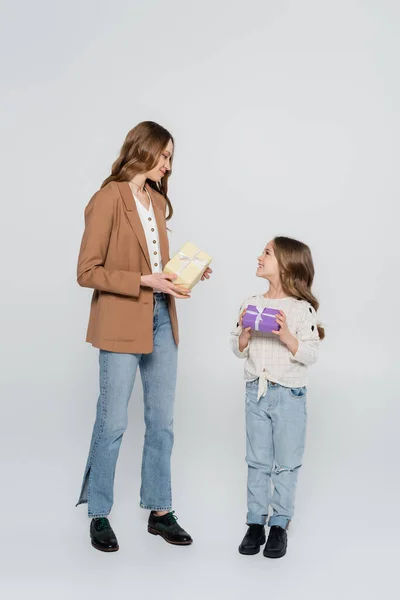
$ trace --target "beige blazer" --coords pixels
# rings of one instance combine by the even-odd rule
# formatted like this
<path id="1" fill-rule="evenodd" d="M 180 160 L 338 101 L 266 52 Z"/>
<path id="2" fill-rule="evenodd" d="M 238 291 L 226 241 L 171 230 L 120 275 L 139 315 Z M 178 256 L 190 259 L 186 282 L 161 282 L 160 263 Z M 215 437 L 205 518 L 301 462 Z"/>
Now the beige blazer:
<path id="1" fill-rule="evenodd" d="M 123 353 L 151 353 L 153 349 L 153 289 L 140 287 L 140 276 L 151 274 L 151 264 L 145 235 L 130 187 L 128 182 L 111 182 L 93 196 L 85 210 L 85 227 L 79 255 L 77 273 L 79 285 L 94 289 L 91 306 L 86 340 L 96 348 Z M 159 234 L 161 255 L 164 266 L 170 259 L 166 225 L 166 202 L 164 197 L 149 186 L 146 186 L 152 200 Z M 175 343 L 179 343 L 178 326 L 175 299 L 168 295 L 169 310 Z"/>

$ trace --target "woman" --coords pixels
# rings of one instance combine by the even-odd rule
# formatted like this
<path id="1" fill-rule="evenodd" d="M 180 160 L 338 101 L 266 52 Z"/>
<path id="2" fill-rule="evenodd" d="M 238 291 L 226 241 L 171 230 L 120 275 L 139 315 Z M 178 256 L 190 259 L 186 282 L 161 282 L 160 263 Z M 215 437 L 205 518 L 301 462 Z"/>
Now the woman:
<path id="1" fill-rule="evenodd" d="M 169 257 L 166 222 L 174 213 L 167 192 L 174 151 L 174 139 L 162 126 L 152 122 L 142 122 L 129 132 L 110 175 L 85 209 L 85 226 L 78 263 L 78 284 L 94 289 L 86 341 L 100 349 L 100 393 L 90 449 L 78 504 L 88 503 L 88 513 L 91 518 L 90 533 L 92 544 L 98 550 L 110 552 L 120 549 L 108 518 L 113 502 L 113 488 L 115 469 L 123 434 L 127 426 L 127 409 L 138 366 L 142 377 L 146 426 L 142 464 L 141 507 L 150 511 L 148 531 L 173 544 L 188 545 L 192 543 L 190 535 L 180 527 L 172 510 L 170 460 L 173 443 L 173 407 L 176 382 L 178 331 L 175 298 L 189 299 L 189 291 L 173 283 L 175 276 L 161 273 Z M 202 278 L 209 278 L 212 270 L 208 269 Z"/>

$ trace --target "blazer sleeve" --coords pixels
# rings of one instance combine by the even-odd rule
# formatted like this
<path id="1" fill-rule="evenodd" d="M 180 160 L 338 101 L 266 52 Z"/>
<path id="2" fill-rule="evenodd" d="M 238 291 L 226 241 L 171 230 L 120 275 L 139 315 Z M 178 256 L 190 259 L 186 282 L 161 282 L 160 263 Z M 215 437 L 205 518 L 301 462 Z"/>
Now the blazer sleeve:
<path id="1" fill-rule="evenodd" d="M 109 292 L 134 297 L 139 297 L 140 291 L 141 273 L 118 270 L 106 270 L 104 266 L 112 230 L 114 217 L 114 209 L 116 198 L 113 198 L 110 194 L 100 190 L 91 199 L 85 210 L 85 226 L 79 254 L 77 270 L 77 279 L 80 286 L 94 289 L 105 292 Z"/>

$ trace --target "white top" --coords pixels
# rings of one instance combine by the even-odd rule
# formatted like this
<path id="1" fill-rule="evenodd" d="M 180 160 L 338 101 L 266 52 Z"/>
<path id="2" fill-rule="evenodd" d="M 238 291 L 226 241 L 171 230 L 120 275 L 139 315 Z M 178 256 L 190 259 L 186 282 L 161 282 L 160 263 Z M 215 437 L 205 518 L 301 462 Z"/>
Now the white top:
<path id="1" fill-rule="evenodd" d="M 134 194 L 134 197 L 137 209 L 144 231 L 148 248 L 152 271 L 152 273 L 161 273 L 163 269 L 161 254 L 160 250 L 159 235 L 153 206 L 149 196 L 150 203 L 148 211 Z"/>
<path id="2" fill-rule="evenodd" d="M 267 299 L 261 294 L 250 297 L 242 304 L 239 314 L 249 305 L 255 305 L 263 308 L 274 308 L 282 311 L 286 314 L 288 329 L 299 341 L 298 352 L 294 356 L 275 334 L 252 331 L 249 343 L 243 352 L 239 352 L 239 337 L 242 331 L 239 322 L 231 333 L 231 348 L 237 357 L 246 359 L 244 370 L 244 377 L 246 381 L 253 381 L 259 378 L 259 385 L 258 398 L 262 397 L 266 392 L 268 380 L 286 387 L 294 388 L 306 386 L 308 382 L 307 373 L 307 368 L 317 361 L 319 346 L 319 337 L 315 310 L 308 302 L 289 297 L 281 299 Z"/>

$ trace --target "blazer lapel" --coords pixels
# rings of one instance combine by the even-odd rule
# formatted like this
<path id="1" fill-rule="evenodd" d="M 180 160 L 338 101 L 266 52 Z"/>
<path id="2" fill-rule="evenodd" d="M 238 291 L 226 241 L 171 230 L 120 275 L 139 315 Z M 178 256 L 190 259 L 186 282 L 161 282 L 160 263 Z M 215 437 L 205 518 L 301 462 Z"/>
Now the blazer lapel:
<path id="1" fill-rule="evenodd" d="M 125 206 L 126 213 L 130 223 L 136 235 L 149 267 L 151 271 L 151 263 L 147 243 L 145 235 L 132 193 L 128 182 L 116 182 Z"/>

